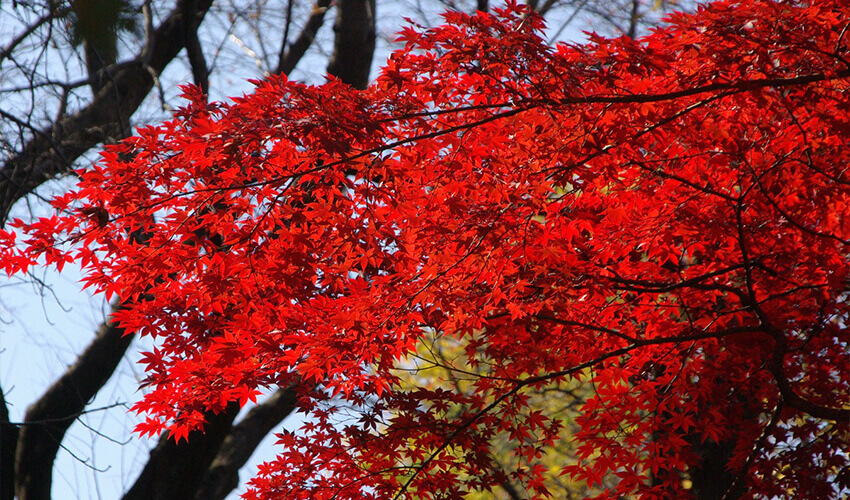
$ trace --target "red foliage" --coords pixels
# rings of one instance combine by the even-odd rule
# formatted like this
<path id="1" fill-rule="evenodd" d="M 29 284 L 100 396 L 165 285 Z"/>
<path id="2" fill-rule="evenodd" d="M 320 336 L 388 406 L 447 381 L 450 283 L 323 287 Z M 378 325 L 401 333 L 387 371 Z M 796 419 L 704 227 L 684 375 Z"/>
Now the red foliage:
<path id="1" fill-rule="evenodd" d="M 141 434 L 170 430 L 177 437 L 202 424 L 203 413 L 298 379 L 306 389 L 302 407 L 314 417 L 301 433 L 281 435 L 282 452 L 253 482 L 252 498 L 460 498 L 465 491 L 498 485 L 505 477 L 490 466 L 489 441 L 497 433 L 546 444 L 559 437 L 558 416 L 528 410 L 522 391 L 572 377 L 593 377 L 597 395 L 585 404 L 577 438 L 583 462 L 565 471 L 592 484 L 611 472 L 622 480 L 610 496 L 668 497 L 685 494 L 679 473 L 699 463 L 694 446 L 710 440 L 735 446 L 729 467 L 752 497 L 826 498 L 849 486 L 847 443 L 850 394 L 848 307 L 850 165 L 850 5 L 844 0 L 785 2 L 743 1 L 713 3 L 639 40 L 593 38 L 589 45 L 549 47 L 539 37 L 541 20 L 515 6 L 494 15 L 447 14 L 442 28 L 404 31 L 405 48 L 392 55 L 378 81 L 362 93 L 335 81 L 314 88 L 276 77 L 257 83 L 255 92 L 228 103 L 207 103 L 195 88 L 186 89 L 188 104 L 170 121 L 107 149 L 100 164 L 82 172 L 77 190 L 55 202 L 59 216 L 20 226 L 28 236 L 26 253 L 15 251 L 10 235 L 2 236 L 8 272 L 23 269 L 40 257 L 60 265 L 72 257 L 85 265 L 87 285 L 122 298 L 128 306 L 115 315 L 124 328 L 155 338 L 157 348 L 143 358 L 151 391 L 134 409 L 150 416 Z M 464 338 L 471 356 L 492 363 L 490 376 L 476 381 L 474 394 L 402 389 L 393 370 L 427 333 Z M 514 474 L 542 493 L 540 469 Z M 340 405 L 362 412 L 361 420 L 341 425 Z M 449 407 L 467 408 L 460 417 L 446 418 Z M 71 240 L 77 245 L 68 252 L 57 243 Z"/>

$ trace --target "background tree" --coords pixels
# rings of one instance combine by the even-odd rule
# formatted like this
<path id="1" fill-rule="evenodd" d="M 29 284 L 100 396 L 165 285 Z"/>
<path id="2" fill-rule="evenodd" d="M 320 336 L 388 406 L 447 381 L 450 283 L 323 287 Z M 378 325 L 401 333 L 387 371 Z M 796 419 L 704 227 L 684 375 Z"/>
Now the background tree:
<path id="1" fill-rule="evenodd" d="M 470 12 L 490 7 L 487 2 L 386 4 L 365 1 L 269 2 L 219 3 L 201 0 L 126 2 L 118 0 L 81 0 L 70 2 L 2 2 L 0 117 L 0 221 L 44 213 L 43 198 L 69 185 L 60 181 L 74 168 L 92 163 L 100 147 L 130 135 L 135 125 L 155 123 L 164 118 L 176 101 L 176 84 L 190 79 L 211 95 L 222 97 L 239 87 L 242 78 L 280 72 L 311 81 L 320 81 L 325 71 L 356 87 L 366 87 L 375 46 L 387 48 L 386 37 L 397 29 L 400 11 L 430 23 L 440 22 L 434 12 L 444 7 Z M 0 415 L 0 486 L 2 498 L 49 499 L 55 459 L 70 428 L 109 379 L 134 340 L 121 329 L 106 321 L 76 361 L 29 407 L 21 423 L 10 420 L 4 391 Z M 223 498 L 237 483 L 237 472 L 263 437 L 292 411 L 295 388 L 280 389 L 237 421 L 235 409 L 216 417 L 203 438 L 196 433 L 181 445 L 161 438 L 138 480 L 127 489 L 127 498 Z M 591 22 L 596 29 L 634 34 L 642 23 L 655 23 L 658 11 L 635 0 L 612 8 L 612 2 L 546 2 L 532 6 L 553 19 L 552 34 L 557 39 L 570 24 Z M 331 54 L 326 63 L 319 63 L 323 54 Z"/>
<path id="2" fill-rule="evenodd" d="M 571 380 L 527 391 L 528 405 L 527 412 L 539 412 L 546 415 L 556 415 L 562 427 L 562 438 L 542 449 L 539 456 L 525 457 L 517 454 L 517 447 L 524 441 L 508 434 L 501 433 L 493 436 L 490 444 L 495 467 L 505 472 L 505 478 L 498 487 L 490 491 L 470 494 L 467 498 L 474 500 L 491 498 L 513 500 L 531 498 L 534 493 L 508 475 L 517 468 L 545 468 L 544 485 L 552 498 L 569 499 L 587 498 L 602 493 L 606 487 L 613 487 L 617 482 L 617 476 L 604 477 L 602 483 L 589 488 L 585 481 L 574 481 L 569 476 L 561 475 L 560 470 L 563 465 L 577 463 L 576 444 L 569 438 L 579 430 L 575 420 L 587 399 L 593 396 L 592 384 L 584 384 L 577 380 Z M 429 336 L 417 345 L 417 350 L 401 362 L 397 372 L 402 386 L 411 390 L 422 388 L 433 391 L 443 390 L 472 397 L 478 380 L 493 375 L 499 360 L 479 358 L 469 359 L 466 348 L 466 342 L 459 338 Z M 470 408 L 459 405 L 447 410 L 446 420 L 457 419 L 459 415 L 470 412 Z"/>

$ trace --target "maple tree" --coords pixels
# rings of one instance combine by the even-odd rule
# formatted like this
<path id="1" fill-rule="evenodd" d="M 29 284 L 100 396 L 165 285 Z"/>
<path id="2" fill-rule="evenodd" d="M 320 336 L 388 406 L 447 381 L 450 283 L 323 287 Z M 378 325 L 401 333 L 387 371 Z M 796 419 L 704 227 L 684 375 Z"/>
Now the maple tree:
<path id="1" fill-rule="evenodd" d="M 700 454 L 707 447 L 726 449 L 724 467 L 731 477 L 723 496 L 827 498 L 850 488 L 848 350 L 848 149 L 848 17 L 846 1 L 719 2 L 668 18 L 669 24 L 640 39 L 592 37 L 588 45 L 551 47 L 540 38 L 541 18 L 515 5 L 492 15 L 445 14 L 446 25 L 429 30 L 408 27 L 401 35 L 407 46 L 392 55 L 378 80 L 363 92 L 334 81 L 311 87 L 278 76 L 257 82 L 254 92 L 227 103 L 209 102 L 197 88 L 186 87 L 187 104 L 168 123 L 148 127 L 104 152 L 101 163 L 81 172 L 78 188 L 55 199 L 56 216 L 14 224 L 27 235 L 23 252 L 11 232 L 1 232 L 6 272 L 76 261 L 84 267 L 86 285 L 124 302 L 113 318 L 124 328 L 154 338 L 157 346 L 144 357 L 149 393 L 134 408 L 149 417 L 137 430 L 145 436 L 167 429 L 178 440 L 203 425 L 205 413 L 252 400 L 264 389 L 298 384 L 301 409 L 311 416 L 301 432 L 280 434 L 281 455 L 262 467 L 249 498 L 461 498 L 468 491 L 489 489 L 509 478 L 543 497 L 547 471 L 536 459 L 562 435 L 559 415 L 530 405 L 528 392 L 583 379 L 593 384 L 594 394 L 581 408 L 575 440 L 580 463 L 562 465 L 561 472 L 594 487 L 608 474 L 619 479 L 602 497 L 671 498 L 706 487 Z M 471 391 L 402 385 L 399 372 L 424 339 L 462 341 Z M 511 438 L 515 470 L 493 467 L 493 439 Z"/>

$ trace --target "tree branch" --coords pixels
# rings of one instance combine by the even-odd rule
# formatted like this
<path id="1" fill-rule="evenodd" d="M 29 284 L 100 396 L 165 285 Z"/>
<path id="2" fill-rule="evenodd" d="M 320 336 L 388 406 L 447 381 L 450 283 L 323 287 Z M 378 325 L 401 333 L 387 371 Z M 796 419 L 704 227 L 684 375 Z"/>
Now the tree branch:
<path id="1" fill-rule="evenodd" d="M 132 341 L 133 335 L 125 335 L 124 330 L 107 321 L 98 330 L 95 338 L 64 375 L 54 382 L 40 398 L 29 407 L 24 418 L 24 425 L 20 426 L 15 459 L 15 487 L 19 500 L 37 500 L 50 498 L 53 463 L 65 433 L 85 407 L 111 376 Z"/>
<path id="2" fill-rule="evenodd" d="M 295 384 L 278 390 L 262 403 L 251 409 L 243 419 L 233 427 L 225 438 L 216 456 L 207 470 L 194 496 L 195 500 L 223 500 L 239 483 L 238 471 L 247 461 L 256 448 L 269 432 L 294 410 L 299 390 Z"/>
<path id="3" fill-rule="evenodd" d="M 209 412 L 205 415 L 206 423 L 203 428 L 190 432 L 188 438 L 178 443 L 166 433 L 161 436 L 157 445 L 152 451 L 143 471 L 128 492 L 123 496 L 121 500 L 184 500 L 193 497 L 212 461 L 231 429 L 232 424 L 239 411 L 239 404 L 231 403 L 224 412 L 217 414 Z"/>
<path id="4" fill-rule="evenodd" d="M 183 7 L 187 9 L 185 13 L 186 18 L 192 20 L 185 32 L 185 45 L 195 85 L 201 88 L 202 91 L 206 96 L 209 92 L 209 70 L 206 62 L 201 44 L 197 34 L 197 30 L 201 20 L 191 14 L 192 3 L 186 2 Z"/>
<path id="5" fill-rule="evenodd" d="M 318 0 L 314 7 L 308 20 L 298 37 L 287 49 L 288 40 L 284 38 L 280 51 L 278 64 L 274 72 L 276 74 L 282 73 L 288 75 L 294 69 L 314 40 L 319 30 L 323 24 L 324 17 L 330 5 L 330 0 Z"/>
<path id="6" fill-rule="evenodd" d="M 817 404 L 809 400 L 802 397 L 796 393 L 787 378 L 781 365 L 784 354 L 776 354 L 784 351 L 778 348 L 774 353 L 774 358 L 768 367 L 773 376 L 785 404 L 809 415 L 816 418 L 840 422 L 850 422 L 850 409 L 830 407 Z"/>
<path id="7" fill-rule="evenodd" d="M 14 50 L 21 43 L 44 24 L 53 20 L 56 13 L 52 10 L 31 24 L 19 34 L 12 39 L 7 45 L 0 50 L 0 62 L 3 62 Z"/>
<path id="8" fill-rule="evenodd" d="M 75 114 L 65 117 L 34 136 L 20 151 L 0 168 L 0 226 L 4 223 L 13 204 L 44 182 L 70 170 L 74 161 L 97 144 L 118 141 L 129 134 L 128 120 L 154 86 L 154 74 L 160 74 L 185 45 L 185 32 L 190 25 L 199 23 L 212 4 L 212 0 L 177 0 L 177 6 L 154 33 L 151 41 L 147 64 L 139 56 L 136 61 L 123 66 L 104 86 L 87 106 Z"/>

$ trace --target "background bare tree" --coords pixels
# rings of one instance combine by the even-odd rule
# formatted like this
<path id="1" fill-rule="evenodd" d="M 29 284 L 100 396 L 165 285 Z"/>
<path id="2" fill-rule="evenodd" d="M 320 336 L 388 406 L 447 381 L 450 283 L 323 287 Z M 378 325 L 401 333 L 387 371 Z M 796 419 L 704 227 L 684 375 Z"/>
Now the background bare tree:
<path id="1" fill-rule="evenodd" d="M 216 100 L 251 89 L 245 80 L 281 72 L 315 84 L 327 73 L 361 89 L 392 46 L 392 38 L 404 15 L 427 25 L 441 22 L 437 13 L 448 8 L 469 12 L 491 8 L 487 0 L 346 0 L 305 2 L 296 0 L 131 0 L 8 0 L 0 2 L 0 224 L 49 212 L 45 198 L 73 181 L 72 170 L 94 162 L 100 147 L 131 135 L 134 126 L 161 121 L 179 101 L 179 84 L 191 80 Z M 125 403 L 94 408 L 93 403 L 136 340 L 108 321 L 108 315 L 77 359 L 34 400 L 11 405 L 12 395 L 0 389 L 0 499 L 42 500 L 50 498 L 57 456 L 62 452 L 69 429 L 90 411 L 127 412 Z M 253 408 L 210 416 L 206 431 L 178 444 L 162 436 L 149 454 L 137 477 L 121 488 L 125 499 L 221 499 L 239 485 L 239 473 L 261 441 L 293 411 L 298 388 L 286 387 L 275 392 Z M 549 19 L 551 41 L 576 35 L 575 27 L 636 36 L 642 27 L 655 23 L 668 3 L 636 0 L 531 0 L 528 4 Z M 3 316 L 4 339 L 22 326 Z M 17 373 L 2 372 L 4 387 L 14 386 Z M 34 275 L 31 281 L 45 294 L 51 288 Z M 0 350 L 0 366 L 9 359 L 10 353 Z M 11 416 L 25 405 L 27 409 L 20 418 Z"/>

